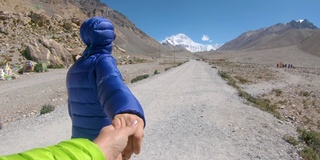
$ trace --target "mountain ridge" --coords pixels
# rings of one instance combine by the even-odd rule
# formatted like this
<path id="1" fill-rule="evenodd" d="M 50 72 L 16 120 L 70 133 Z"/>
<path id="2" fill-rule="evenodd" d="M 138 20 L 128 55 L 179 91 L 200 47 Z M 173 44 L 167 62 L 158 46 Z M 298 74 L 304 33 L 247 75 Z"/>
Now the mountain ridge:
<path id="1" fill-rule="evenodd" d="M 288 23 L 278 23 L 269 27 L 257 29 L 258 30 L 251 30 L 243 33 L 234 39 L 228 42 L 219 48 L 218 51 L 235 50 L 257 50 L 273 48 L 288 46 L 298 45 L 304 40 L 309 37 L 316 32 L 318 28 L 306 19 L 302 20 L 296 21 L 293 20 Z"/>

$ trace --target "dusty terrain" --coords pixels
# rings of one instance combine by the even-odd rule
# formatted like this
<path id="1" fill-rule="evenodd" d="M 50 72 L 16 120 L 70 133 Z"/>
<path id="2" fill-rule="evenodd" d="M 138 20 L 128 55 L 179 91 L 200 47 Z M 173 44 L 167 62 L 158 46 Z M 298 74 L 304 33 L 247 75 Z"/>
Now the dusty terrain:
<path id="1" fill-rule="evenodd" d="M 290 69 L 278 68 L 271 66 L 252 64 L 230 63 L 221 63 L 216 65 L 224 68 L 220 70 L 223 70 L 231 74 L 238 79 L 242 89 L 247 92 L 256 97 L 262 98 L 269 101 L 272 104 L 276 106 L 278 111 L 281 113 L 282 119 L 290 122 L 296 126 L 309 130 L 320 131 L 320 82 L 319 84 L 320 76 L 320 69 L 308 68 L 300 68 Z"/>
<path id="2" fill-rule="evenodd" d="M 173 69 L 170 61 L 154 62 L 130 65 L 120 65 L 119 68 L 130 88 L 140 101 L 144 107 L 147 119 L 147 126 L 145 130 L 145 139 L 142 153 L 132 159 L 287 159 L 300 159 L 298 153 L 302 146 L 294 146 L 285 141 L 285 137 L 292 136 L 298 140 L 297 127 L 319 131 L 320 85 L 320 74 L 319 57 L 313 56 L 303 52 L 293 47 L 282 49 L 265 50 L 248 54 L 239 52 L 211 55 L 207 62 L 192 60 Z M 58 69 L 43 73 L 35 73 L 21 76 L 16 80 L 0 82 L 0 90 L 2 103 L 0 112 L 2 127 L 0 131 L 0 147 L 0 155 L 13 153 L 39 146 L 44 146 L 56 143 L 70 137 L 70 120 L 67 113 L 65 83 L 65 75 L 68 69 Z M 256 97 L 266 99 L 276 106 L 281 115 L 280 119 L 275 118 L 272 114 L 257 109 L 238 96 L 237 90 L 230 86 L 218 75 L 218 71 L 224 71 L 234 77 L 241 89 Z M 39 116 L 39 110 L 43 104 L 52 104 L 57 106 L 55 111 L 49 114 Z M 134 77 L 148 73 L 152 77 L 129 85 L 130 80 Z M 293 64 L 295 69 L 277 68 L 275 64 L 280 61 Z M 154 75 L 155 69 L 161 73 Z M 268 56 L 274 56 L 273 60 Z M 280 57 L 286 57 L 285 61 Z"/>
<path id="3" fill-rule="evenodd" d="M 286 142 L 283 137 L 286 135 L 296 136 L 296 129 L 291 123 L 277 119 L 272 115 L 256 108 L 243 103 L 243 99 L 239 98 L 235 89 L 230 86 L 217 74 L 218 70 L 212 67 L 206 62 L 192 60 L 177 67 L 161 73 L 144 80 L 129 85 L 129 87 L 139 100 L 144 107 L 147 121 L 143 150 L 140 155 L 132 157 L 135 159 L 229 159 L 299 159 L 297 152 L 297 148 Z M 1 136 L 0 141 L 0 155 L 12 153 L 36 147 L 49 145 L 65 139 L 68 139 L 70 135 L 70 120 L 67 113 L 67 109 L 64 98 L 57 100 L 62 102 L 54 112 L 41 116 L 27 117 L 13 122 L 7 123 L 0 132 Z M 36 88 L 31 84 L 25 87 L 10 86 L 15 88 L 4 92 L 10 95 L 19 91 L 27 90 L 31 91 L 52 90 L 57 93 L 59 87 L 63 88 L 65 79 L 62 75 L 57 81 L 40 80 L 41 87 Z M 44 77 L 39 78 L 49 79 L 56 74 L 51 74 L 56 72 L 64 75 L 66 70 L 48 72 Z M 28 103 L 20 101 L 20 105 L 23 106 Z M 51 88 L 49 84 L 55 84 Z M 36 96 L 34 99 L 40 100 Z"/>
<path id="4" fill-rule="evenodd" d="M 309 130 L 320 131 L 320 62 L 320 57 L 309 54 L 300 50 L 296 47 L 292 46 L 293 47 L 288 47 L 258 51 L 230 53 L 214 55 L 211 59 L 221 60 L 223 59 L 229 62 L 225 63 L 214 63 L 220 70 L 225 71 L 237 79 L 240 86 L 245 91 L 256 97 L 266 99 L 276 106 L 283 119 L 290 122 L 296 126 Z M 282 62 L 285 64 L 293 64 L 294 68 L 277 68 L 277 63 Z"/>
<path id="5" fill-rule="evenodd" d="M 49 104 L 57 106 L 65 106 L 67 99 L 65 83 L 65 79 L 67 71 L 67 69 L 50 69 L 49 72 L 41 73 L 32 73 L 21 75 L 17 79 L 8 81 L 0 81 L 0 98 L 0 102 L 2 102 L 0 106 L 0 125 L 4 127 L 7 123 L 28 117 L 34 117 L 38 115 L 40 110 L 43 105 Z M 150 76 L 154 75 L 155 69 L 160 73 L 165 71 L 165 69 L 170 68 L 176 65 L 185 61 L 185 59 L 180 59 L 174 64 L 168 62 L 172 62 L 164 59 L 160 64 L 156 61 L 152 62 L 152 61 L 144 63 L 128 65 L 118 65 L 118 67 L 121 72 L 124 79 L 126 83 L 130 83 L 132 79 L 140 75 L 149 74 Z"/>

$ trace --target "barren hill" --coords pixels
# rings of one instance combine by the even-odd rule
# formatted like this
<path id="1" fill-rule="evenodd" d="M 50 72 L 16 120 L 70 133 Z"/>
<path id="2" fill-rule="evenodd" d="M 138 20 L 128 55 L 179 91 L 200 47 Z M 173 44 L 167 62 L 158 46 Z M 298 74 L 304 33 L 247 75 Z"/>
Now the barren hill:
<path id="1" fill-rule="evenodd" d="M 304 41 L 303 41 L 299 47 L 303 50 L 307 52 L 315 55 L 320 56 L 320 31 L 318 31 L 315 33 Z"/>
<path id="2" fill-rule="evenodd" d="M 128 19 L 123 15 L 97 0 L 27 0 L 23 1 L 17 0 L 0 0 L 0 36 L 1 40 L 0 51 L 2 55 L 0 59 L 0 65 L 9 61 L 11 65 L 19 65 L 24 64 L 26 60 L 30 60 L 38 62 L 47 62 L 50 66 L 64 67 L 69 65 L 73 61 L 72 56 L 76 55 L 81 53 L 84 47 L 79 35 L 79 28 L 82 22 L 89 17 L 96 16 L 101 16 L 109 18 L 113 22 L 115 26 L 117 37 L 114 43 L 115 44 L 114 51 L 115 57 L 120 58 L 119 62 L 124 61 L 128 61 L 128 58 L 140 57 L 144 58 L 157 57 L 160 48 L 163 54 L 171 51 L 165 47 L 159 48 L 160 44 L 156 40 L 149 36 L 138 28 Z"/>
<path id="3" fill-rule="evenodd" d="M 282 47 L 293 46 L 299 45 L 300 43 L 313 34 L 319 29 L 306 19 L 302 21 L 292 21 L 288 23 L 282 24 L 284 23 L 279 23 L 269 27 L 263 28 L 257 30 L 245 32 L 236 38 L 230 41 L 218 49 L 218 51 L 235 50 L 254 50 L 269 49 Z"/>

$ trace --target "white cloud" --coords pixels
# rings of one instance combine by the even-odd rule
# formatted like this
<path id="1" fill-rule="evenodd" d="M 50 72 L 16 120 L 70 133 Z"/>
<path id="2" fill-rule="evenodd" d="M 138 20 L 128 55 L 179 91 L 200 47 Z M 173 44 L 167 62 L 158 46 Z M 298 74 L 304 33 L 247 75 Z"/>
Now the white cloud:
<path id="1" fill-rule="evenodd" d="M 210 39 L 208 35 L 203 35 L 202 37 L 202 41 L 209 41 Z"/>

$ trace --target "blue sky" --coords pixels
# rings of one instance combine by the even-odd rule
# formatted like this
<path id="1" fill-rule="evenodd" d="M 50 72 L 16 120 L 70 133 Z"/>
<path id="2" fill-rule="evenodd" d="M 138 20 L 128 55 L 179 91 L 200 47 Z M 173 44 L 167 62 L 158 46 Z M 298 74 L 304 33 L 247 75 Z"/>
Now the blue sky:
<path id="1" fill-rule="evenodd" d="M 118 11 L 127 17 L 140 29 L 150 36 L 159 41 L 163 40 L 167 37 L 180 33 L 184 33 L 197 43 L 210 44 L 223 44 L 235 38 L 244 32 L 251 30 L 256 30 L 264 27 L 268 27 L 277 23 L 285 23 L 294 20 L 307 19 L 320 29 L 320 0 L 100 0 L 111 8 Z M 203 39 L 205 34 L 207 39 Z"/>

